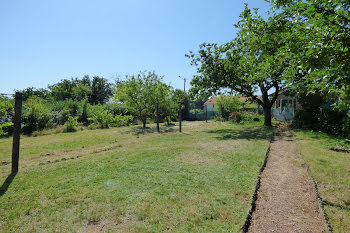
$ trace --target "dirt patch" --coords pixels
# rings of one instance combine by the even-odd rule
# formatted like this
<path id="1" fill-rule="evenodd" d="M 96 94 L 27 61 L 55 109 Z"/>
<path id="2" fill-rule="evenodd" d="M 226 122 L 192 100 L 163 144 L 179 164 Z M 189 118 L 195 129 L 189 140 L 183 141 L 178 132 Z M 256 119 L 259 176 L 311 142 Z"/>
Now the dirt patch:
<path id="1" fill-rule="evenodd" d="M 219 154 L 228 152 L 233 153 L 239 151 L 243 147 L 249 143 L 242 140 L 240 141 L 232 140 L 230 141 L 226 141 L 204 142 L 199 142 L 195 143 L 192 147 L 185 151 L 180 154 L 175 160 L 177 162 L 179 161 L 194 165 L 209 164 L 223 164 L 223 161 Z"/>
<path id="2" fill-rule="evenodd" d="M 128 215 L 126 216 L 121 216 L 116 218 L 110 219 L 104 219 L 100 221 L 96 222 L 88 222 L 85 226 L 81 228 L 78 232 L 87 232 L 91 233 L 106 232 L 131 232 L 130 226 L 134 223 L 138 222 L 135 216 Z"/>
<path id="3" fill-rule="evenodd" d="M 177 160 L 178 161 L 179 161 L 194 165 L 211 164 L 215 164 L 222 163 L 221 159 L 220 158 L 210 157 L 200 154 L 192 152 L 188 152 L 186 153 L 182 153 Z"/>
<path id="4" fill-rule="evenodd" d="M 256 209 L 253 214 L 251 224 L 248 232 L 327 232 L 323 213 L 319 206 L 311 179 L 308 174 L 307 170 L 302 164 L 304 163 L 291 131 L 286 130 L 279 132 L 271 144 L 266 167 L 261 177 L 261 183 L 256 204 Z"/>

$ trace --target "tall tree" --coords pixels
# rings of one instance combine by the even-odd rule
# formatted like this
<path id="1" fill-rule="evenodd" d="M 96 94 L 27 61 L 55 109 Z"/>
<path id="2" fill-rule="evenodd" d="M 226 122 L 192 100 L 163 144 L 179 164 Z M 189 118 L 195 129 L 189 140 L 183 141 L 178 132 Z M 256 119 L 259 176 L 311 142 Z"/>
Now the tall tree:
<path id="1" fill-rule="evenodd" d="M 112 89 L 111 85 L 108 81 L 107 79 L 98 76 L 94 76 L 91 83 L 91 88 L 92 92 L 91 97 L 91 102 L 94 104 L 99 104 L 97 103 L 103 104 L 107 102 L 112 95 Z"/>
<path id="2" fill-rule="evenodd" d="M 346 103 L 350 98 L 350 1 L 348 0 L 278 0 L 270 0 L 274 7 L 278 9 L 276 14 L 279 20 L 287 21 L 289 29 L 284 36 L 286 42 L 285 53 L 289 54 L 290 64 L 290 75 L 297 86 L 311 94 L 317 94 L 321 92 L 346 107 Z"/>
<path id="3" fill-rule="evenodd" d="M 199 75 L 195 75 L 191 83 L 193 87 L 191 91 L 196 95 L 207 97 L 217 93 L 224 89 L 237 92 L 244 96 L 249 97 L 261 105 L 264 110 L 265 122 L 265 126 L 271 126 L 271 108 L 278 96 L 280 89 L 286 85 L 287 77 L 284 72 L 288 66 L 288 60 L 281 50 L 284 46 L 283 33 L 285 26 L 282 20 L 276 21 L 274 17 L 265 20 L 257 14 L 257 9 L 253 12 L 246 6 L 245 10 L 241 13 L 239 22 L 235 26 L 240 29 L 236 37 L 233 41 L 221 45 L 204 43 L 200 47 L 198 54 L 191 53 L 187 55 L 191 60 L 191 64 L 198 66 L 197 71 Z M 262 94 L 261 100 L 255 95 L 259 89 Z M 269 92 L 275 91 L 271 99 L 269 96 Z"/>

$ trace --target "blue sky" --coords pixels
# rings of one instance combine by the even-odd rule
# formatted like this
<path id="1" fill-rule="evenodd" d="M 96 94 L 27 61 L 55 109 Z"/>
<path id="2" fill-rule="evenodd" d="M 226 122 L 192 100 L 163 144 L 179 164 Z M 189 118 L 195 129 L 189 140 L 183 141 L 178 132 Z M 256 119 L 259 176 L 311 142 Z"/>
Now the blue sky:
<path id="1" fill-rule="evenodd" d="M 236 30 L 232 25 L 237 22 L 246 2 L 253 8 L 259 8 L 262 14 L 269 9 L 268 3 L 262 0 L 164 0 L 98 0 L 94 1 L 84 0 L 16 0 L 8 1 L 2 0 L 0 4 L 0 93 L 9 93 L 29 87 L 46 87 L 64 78 L 81 77 L 86 74 L 91 75 L 100 75 L 112 81 L 118 76 L 122 77 L 127 74 L 134 74 L 141 70 L 149 70 L 165 76 L 165 81 L 176 88 L 183 88 L 183 81 L 177 77 L 181 75 L 190 79 L 195 72 L 188 59 L 183 56 L 191 50 L 196 51 L 200 43 L 207 42 L 223 43 L 232 40 L 235 36 Z"/>

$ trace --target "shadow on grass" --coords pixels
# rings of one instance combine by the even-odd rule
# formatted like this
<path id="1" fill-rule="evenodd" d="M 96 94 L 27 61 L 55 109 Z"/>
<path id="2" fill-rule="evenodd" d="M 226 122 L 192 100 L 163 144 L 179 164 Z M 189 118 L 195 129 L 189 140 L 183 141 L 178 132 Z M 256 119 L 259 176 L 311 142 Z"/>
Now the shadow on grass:
<path id="1" fill-rule="evenodd" d="M 326 200 L 322 200 L 322 204 L 325 205 L 326 205 L 338 208 L 344 210 L 348 210 L 349 212 L 350 208 L 350 202 L 343 201 L 344 203 L 344 205 L 337 204 L 330 202 Z"/>
<path id="2" fill-rule="evenodd" d="M 265 139 L 270 139 L 272 135 L 273 129 L 272 127 L 244 127 L 246 128 L 236 129 L 224 129 L 205 131 L 205 132 L 209 133 L 213 133 L 218 135 L 216 138 L 220 140 L 231 140 L 244 139 L 248 140 Z"/>
<path id="3" fill-rule="evenodd" d="M 16 173 L 12 173 L 8 175 L 8 176 L 0 188 L 0 197 L 5 194 L 9 187 L 13 181 L 15 177 L 18 174 Z"/>
<path id="4" fill-rule="evenodd" d="M 155 133 L 157 132 L 157 128 L 155 127 L 149 127 L 143 128 L 142 126 L 140 127 L 133 127 L 129 130 L 125 132 L 127 133 L 137 135 L 142 135 L 148 133 Z M 164 133 L 175 132 L 178 130 L 175 127 L 175 125 L 169 125 L 163 126 L 165 125 L 160 125 L 160 133 Z"/>

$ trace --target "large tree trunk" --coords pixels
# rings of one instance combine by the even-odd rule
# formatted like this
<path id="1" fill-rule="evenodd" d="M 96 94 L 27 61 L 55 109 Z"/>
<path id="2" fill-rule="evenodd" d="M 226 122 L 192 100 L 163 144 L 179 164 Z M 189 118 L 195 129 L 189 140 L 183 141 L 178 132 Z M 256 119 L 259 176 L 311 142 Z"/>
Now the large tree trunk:
<path id="1" fill-rule="evenodd" d="M 143 128 L 146 128 L 146 121 L 148 120 L 144 119 L 142 120 L 143 124 Z"/>
<path id="2" fill-rule="evenodd" d="M 272 119 L 271 112 L 271 107 L 265 107 L 263 108 L 264 110 L 264 125 L 267 126 L 272 126 L 271 119 Z"/>

